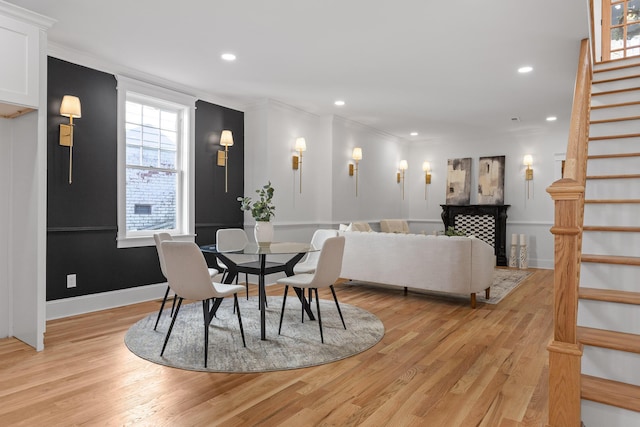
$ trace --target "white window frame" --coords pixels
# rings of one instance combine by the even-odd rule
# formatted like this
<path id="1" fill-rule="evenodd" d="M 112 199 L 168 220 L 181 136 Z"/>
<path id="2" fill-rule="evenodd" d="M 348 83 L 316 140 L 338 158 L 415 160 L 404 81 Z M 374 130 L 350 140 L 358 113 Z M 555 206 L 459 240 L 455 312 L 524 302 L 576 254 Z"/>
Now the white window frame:
<path id="1" fill-rule="evenodd" d="M 185 94 L 121 76 L 117 76 L 118 103 L 117 116 L 117 194 L 118 204 L 117 209 L 118 219 L 117 248 L 149 246 L 155 245 L 153 234 L 159 230 L 135 231 L 127 232 L 126 219 L 126 102 L 129 95 L 138 102 L 146 98 L 156 105 L 163 105 L 180 109 L 182 114 L 181 129 L 181 141 L 177 154 L 178 169 L 182 172 L 178 173 L 178 193 L 176 203 L 176 229 L 171 233 L 175 239 L 193 241 L 195 236 L 195 106 L 196 98 Z"/>

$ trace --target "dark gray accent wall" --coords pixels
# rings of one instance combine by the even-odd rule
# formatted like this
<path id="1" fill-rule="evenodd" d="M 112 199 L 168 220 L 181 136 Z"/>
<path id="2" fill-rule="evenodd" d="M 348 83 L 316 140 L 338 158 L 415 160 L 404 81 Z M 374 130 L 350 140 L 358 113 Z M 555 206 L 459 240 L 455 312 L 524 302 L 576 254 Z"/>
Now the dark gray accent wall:
<path id="1" fill-rule="evenodd" d="M 47 157 L 48 168 L 47 241 L 47 301 L 135 287 L 165 281 L 159 268 L 155 247 L 118 249 L 116 244 L 117 224 L 117 97 L 115 76 L 50 57 L 48 61 L 48 126 Z M 196 157 L 195 174 L 197 243 L 213 243 L 217 228 L 242 226 L 243 215 L 235 198 L 243 194 L 244 161 L 243 156 L 243 113 L 198 100 L 196 114 Z M 60 123 L 68 123 L 68 119 L 59 115 L 59 108 L 63 95 L 78 95 L 82 104 L 82 118 L 75 120 L 73 159 L 73 184 L 68 184 L 69 149 L 58 145 Z M 221 129 L 233 130 L 234 141 L 229 160 L 229 193 L 224 193 L 224 169 L 215 164 Z M 66 289 L 67 274 L 77 274 L 77 288 Z"/>

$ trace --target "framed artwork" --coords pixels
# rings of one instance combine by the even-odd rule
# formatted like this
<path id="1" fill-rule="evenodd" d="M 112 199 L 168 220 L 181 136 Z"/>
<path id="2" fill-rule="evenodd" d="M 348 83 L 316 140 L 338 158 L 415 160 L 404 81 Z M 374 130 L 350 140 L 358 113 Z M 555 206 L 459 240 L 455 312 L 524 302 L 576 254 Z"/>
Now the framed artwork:
<path id="1" fill-rule="evenodd" d="M 500 205 L 504 204 L 504 184 L 505 162 L 505 156 L 495 156 L 491 157 L 479 157 L 478 188 L 478 204 L 496 205 Z"/>
<path id="2" fill-rule="evenodd" d="M 471 169 L 471 158 L 461 158 L 457 159 L 449 159 L 448 162 L 447 175 L 446 204 L 451 205 L 465 205 L 470 204 Z"/>

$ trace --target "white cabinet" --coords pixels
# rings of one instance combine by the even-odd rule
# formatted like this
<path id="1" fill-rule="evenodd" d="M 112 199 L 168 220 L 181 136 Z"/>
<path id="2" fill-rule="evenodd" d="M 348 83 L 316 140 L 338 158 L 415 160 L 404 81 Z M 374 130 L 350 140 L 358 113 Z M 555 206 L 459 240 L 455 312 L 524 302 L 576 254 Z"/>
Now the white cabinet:
<path id="1" fill-rule="evenodd" d="M 39 29 L 31 25 L 0 15 L 0 56 L 4 65 L 0 68 L 0 101 L 7 103 L 36 108 L 38 103 L 39 86 L 38 82 L 39 60 Z"/>

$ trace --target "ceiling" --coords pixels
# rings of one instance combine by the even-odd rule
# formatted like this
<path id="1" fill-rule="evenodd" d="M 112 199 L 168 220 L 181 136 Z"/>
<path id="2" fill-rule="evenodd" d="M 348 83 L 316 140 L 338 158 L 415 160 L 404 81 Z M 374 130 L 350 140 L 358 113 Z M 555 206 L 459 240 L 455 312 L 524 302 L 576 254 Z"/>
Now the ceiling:
<path id="1" fill-rule="evenodd" d="M 580 40 L 588 36 L 587 0 L 504 0 L 500 1 L 368 0 L 184 0 L 180 2 L 149 0 L 76 1 L 8 0 L 14 4 L 58 20 L 49 33 L 49 42 L 110 64 L 193 89 L 194 94 L 206 94 L 228 100 L 237 108 L 270 98 L 318 115 L 335 114 L 411 141 L 484 135 L 565 125 L 569 118 Z M 230 63 L 219 58 L 225 52 L 235 53 L 237 60 Z M 535 69 L 529 74 L 519 74 L 516 69 L 527 64 Z M 546 116 L 558 116 L 558 122 L 545 122 Z M 333 104 L 338 98 L 346 102 L 341 108 Z M 419 136 L 409 136 L 414 130 Z"/>

